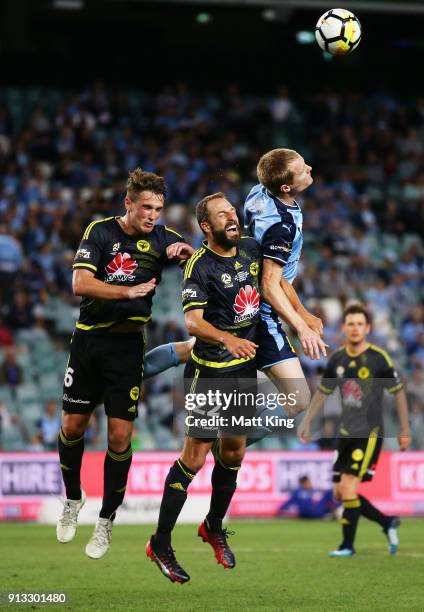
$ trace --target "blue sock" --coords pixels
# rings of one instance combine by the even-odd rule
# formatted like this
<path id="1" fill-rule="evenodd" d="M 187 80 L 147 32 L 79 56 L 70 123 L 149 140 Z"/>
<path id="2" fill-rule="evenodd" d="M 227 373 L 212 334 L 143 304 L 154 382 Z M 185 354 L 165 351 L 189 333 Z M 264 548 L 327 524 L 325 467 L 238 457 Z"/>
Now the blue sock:
<path id="1" fill-rule="evenodd" d="M 176 351 L 174 343 L 168 343 L 157 347 L 148 352 L 145 357 L 143 378 L 146 379 L 150 378 L 172 367 L 178 366 L 180 362 Z"/>

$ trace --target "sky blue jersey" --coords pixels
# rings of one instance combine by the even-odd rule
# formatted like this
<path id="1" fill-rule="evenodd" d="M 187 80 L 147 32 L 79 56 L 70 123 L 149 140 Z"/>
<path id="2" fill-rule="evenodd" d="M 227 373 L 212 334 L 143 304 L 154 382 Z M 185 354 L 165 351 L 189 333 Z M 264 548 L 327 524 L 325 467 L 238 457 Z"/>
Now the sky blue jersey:
<path id="1" fill-rule="evenodd" d="M 255 238 L 261 248 L 262 257 L 273 259 L 281 263 L 282 267 L 282 274 L 291 284 L 296 276 L 303 243 L 302 225 L 303 219 L 302 211 L 295 201 L 292 206 L 285 204 L 275 197 L 261 184 L 258 184 L 251 189 L 246 199 L 244 207 L 245 228 L 248 234 Z M 260 311 L 264 314 L 270 314 L 271 310 L 269 304 L 263 303 Z"/>

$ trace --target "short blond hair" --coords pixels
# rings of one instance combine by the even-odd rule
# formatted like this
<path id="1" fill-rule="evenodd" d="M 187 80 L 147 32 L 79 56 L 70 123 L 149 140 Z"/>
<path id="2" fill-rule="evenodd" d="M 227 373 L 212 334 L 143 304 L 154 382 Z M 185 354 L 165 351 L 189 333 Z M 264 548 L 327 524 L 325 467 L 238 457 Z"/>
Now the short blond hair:
<path id="1" fill-rule="evenodd" d="M 298 158 L 299 154 L 294 150 L 283 148 L 277 148 L 265 153 L 260 159 L 257 166 L 257 174 L 259 182 L 267 188 L 273 195 L 277 196 L 281 194 L 280 186 L 284 184 L 291 185 L 293 180 L 293 172 L 288 168 L 288 164 Z"/>
<path id="2" fill-rule="evenodd" d="M 162 195 L 165 199 L 166 193 L 166 187 L 164 178 L 154 173 L 145 171 L 138 167 L 133 171 L 129 173 L 126 188 L 126 195 L 132 202 L 136 201 L 140 193 L 144 191 L 149 191 L 158 195 Z"/>

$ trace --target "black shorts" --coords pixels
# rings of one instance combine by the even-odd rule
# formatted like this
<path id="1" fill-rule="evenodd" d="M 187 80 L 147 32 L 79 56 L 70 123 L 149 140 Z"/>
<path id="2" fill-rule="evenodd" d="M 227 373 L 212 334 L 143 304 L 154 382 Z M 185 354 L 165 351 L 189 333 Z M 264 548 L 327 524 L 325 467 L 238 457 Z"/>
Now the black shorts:
<path id="1" fill-rule="evenodd" d="M 235 371 L 225 372 L 224 368 L 213 368 L 200 365 L 190 358 L 185 367 L 184 376 L 185 406 L 185 416 L 186 436 L 211 440 L 221 437 L 248 435 L 252 429 L 249 425 L 248 419 L 252 419 L 256 412 L 256 392 L 257 368 L 255 360 L 251 360 Z"/>
<path id="2" fill-rule="evenodd" d="M 340 482 L 341 474 L 350 474 L 360 478 L 362 482 L 371 481 L 375 473 L 377 463 L 384 439 L 373 433 L 367 438 L 343 438 L 338 440 L 335 460 L 333 466 L 333 482 Z"/>
<path id="3" fill-rule="evenodd" d="M 145 346 L 145 341 L 143 333 L 113 333 L 94 335 L 79 333 L 74 333 L 71 342 L 69 361 L 65 373 L 63 389 L 63 410 L 69 413 L 88 414 L 92 412 L 96 406 L 103 401 L 107 416 L 132 421 L 138 416 L 138 400 L 142 383 Z"/>

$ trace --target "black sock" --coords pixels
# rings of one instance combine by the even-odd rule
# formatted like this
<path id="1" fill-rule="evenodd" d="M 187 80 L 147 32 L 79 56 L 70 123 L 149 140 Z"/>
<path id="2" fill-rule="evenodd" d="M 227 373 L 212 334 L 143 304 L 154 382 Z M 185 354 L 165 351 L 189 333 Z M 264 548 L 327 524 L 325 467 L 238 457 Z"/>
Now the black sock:
<path id="1" fill-rule="evenodd" d="M 157 530 L 155 536 L 155 541 L 160 548 L 166 548 L 170 545 L 171 537 L 171 533 L 187 498 L 187 489 L 193 479 L 195 474 L 184 465 L 179 458 L 170 469 L 165 482 L 163 495 L 160 508 Z"/>
<path id="2" fill-rule="evenodd" d="M 67 438 L 61 429 L 58 436 L 58 449 L 62 474 L 66 492 L 66 498 L 73 500 L 81 500 L 81 490 L 80 475 L 83 452 L 84 452 L 84 435 L 79 438 L 72 440 Z"/>
<path id="3" fill-rule="evenodd" d="M 128 475 L 132 460 L 132 449 L 130 444 L 125 451 L 118 453 L 109 448 L 106 453 L 104 464 L 104 491 L 102 507 L 99 516 L 101 518 L 114 519 L 115 512 L 124 499 Z"/>
<path id="4" fill-rule="evenodd" d="M 357 526 L 361 511 L 361 502 L 359 498 L 348 500 L 344 500 L 343 505 L 344 509 L 341 521 L 343 530 L 343 541 L 340 548 L 354 549 L 353 545 L 356 533 Z"/>
<path id="5" fill-rule="evenodd" d="M 373 505 L 368 499 L 361 495 L 358 496 L 361 502 L 361 514 L 370 520 L 374 521 L 378 523 L 385 529 L 390 525 L 391 521 L 391 517 L 384 514 Z"/>
<path id="6" fill-rule="evenodd" d="M 216 460 L 211 479 L 212 487 L 212 493 L 209 513 L 206 518 L 210 531 L 220 531 L 222 528 L 222 521 L 227 511 L 235 491 L 238 472 L 241 466 L 240 465 L 230 466 L 225 464 L 222 460 L 218 452 L 216 455 Z"/>

